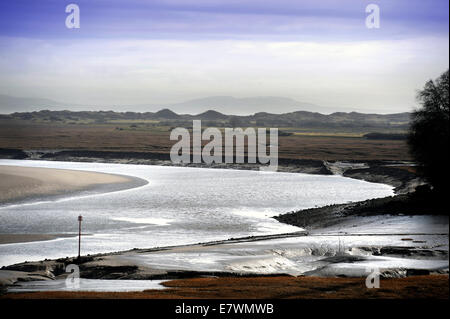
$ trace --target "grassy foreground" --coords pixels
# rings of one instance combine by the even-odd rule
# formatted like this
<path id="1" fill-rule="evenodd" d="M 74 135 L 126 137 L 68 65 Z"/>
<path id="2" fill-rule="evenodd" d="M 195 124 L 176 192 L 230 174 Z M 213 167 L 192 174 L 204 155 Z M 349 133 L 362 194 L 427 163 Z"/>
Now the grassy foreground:
<path id="1" fill-rule="evenodd" d="M 429 298 L 438 299 L 449 299 L 449 280 L 448 275 L 428 275 L 400 278 L 380 279 L 380 289 L 368 289 L 365 284 L 365 278 L 336 278 L 275 276 L 265 277 L 233 277 L 211 278 L 198 278 L 171 280 L 162 284 L 168 289 L 160 290 L 150 290 L 142 292 L 50 292 L 12 293 L 1 296 L 1 299 L 95 299 L 220 299 L 306 299 L 366 299 L 371 298 L 394 299 L 425 299 Z"/>

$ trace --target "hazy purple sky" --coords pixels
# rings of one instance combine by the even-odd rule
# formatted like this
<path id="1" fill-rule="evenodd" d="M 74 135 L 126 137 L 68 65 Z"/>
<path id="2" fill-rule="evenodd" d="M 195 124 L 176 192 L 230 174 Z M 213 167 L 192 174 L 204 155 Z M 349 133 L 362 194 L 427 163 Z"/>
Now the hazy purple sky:
<path id="1" fill-rule="evenodd" d="M 449 0 L 309 0 L 303 1 L 273 0 L 269 1 L 243 0 L 168 0 L 149 1 L 87 0 L 74 1 L 45 0 L 0 1 L 0 94 L 28 97 L 42 97 L 74 103 L 99 105 L 168 103 L 212 95 L 253 96 L 284 96 L 341 110 L 356 109 L 365 112 L 388 112 L 409 111 L 414 105 L 415 92 L 427 79 L 436 77 L 448 68 Z M 70 3 L 78 4 L 81 11 L 81 29 L 67 29 L 65 25 L 65 6 Z M 365 7 L 371 3 L 379 5 L 381 12 L 381 29 L 367 29 Z"/>

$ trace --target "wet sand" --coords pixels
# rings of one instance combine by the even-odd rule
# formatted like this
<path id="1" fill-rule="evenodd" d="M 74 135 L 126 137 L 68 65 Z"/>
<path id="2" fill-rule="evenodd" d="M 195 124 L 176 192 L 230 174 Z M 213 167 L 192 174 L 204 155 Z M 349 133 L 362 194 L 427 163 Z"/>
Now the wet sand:
<path id="1" fill-rule="evenodd" d="M 74 192 L 92 189 L 99 186 L 112 185 L 121 185 L 125 188 L 135 187 L 137 178 L 118 175 L 84 171 L 57 169 L 0 165 L 0 204 L 22 201 L 30 198 L 57 195 L 63 195 Z M 146 183 L 140 180 L 141 185 Z"/>
<path id="2" fill-rule="evenodd" d="M 83 192 L 101 193 L 132 188 L 145 185 L 147 181 L 134 177 L 94 172 L 73 170 L 28 167 L 0 165 L 0 205 L 22 203 L 32 200 L 44 200 L 61 196 L 70 195 Z M 7 244 L 51 240 L 59 238 L 76 236 L 73 234 L 25 234 L 15 233 L 13 234 L 0 234 L 0 244 Z"/>
<path id="3" fill-rule="evenodd" d="M 44 241 L 51 240 L 59 238 L 72 237 L 76 236 L 76 234 L 0 234 L 0 244 L 5 244 L 18 243 L 38 241 Z"/>

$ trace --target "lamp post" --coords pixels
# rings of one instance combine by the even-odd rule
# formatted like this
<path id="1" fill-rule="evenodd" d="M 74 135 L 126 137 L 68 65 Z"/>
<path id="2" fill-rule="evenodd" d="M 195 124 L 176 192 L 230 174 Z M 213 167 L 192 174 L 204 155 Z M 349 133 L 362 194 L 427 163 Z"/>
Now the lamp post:
<path id="1" fill-rule="evenodd" d="M 79 228 L 79 233 L 78 250 L 78 259 L 80 259 L 81 243 L 81 223 L 83 219 L 81 215 L 78 216 Z"/>

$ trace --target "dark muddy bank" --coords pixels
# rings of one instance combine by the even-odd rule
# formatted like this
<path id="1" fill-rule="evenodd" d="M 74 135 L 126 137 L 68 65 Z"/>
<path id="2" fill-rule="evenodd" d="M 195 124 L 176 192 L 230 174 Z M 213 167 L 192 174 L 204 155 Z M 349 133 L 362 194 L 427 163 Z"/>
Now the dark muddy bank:
<path id="1" fill-rule="evenodd" d="M 291 233 L 245 237 L 194 244 L 150 248 L 148 249 L 135 249 L 123 251 L 83 256 L 79 258 L 75 257 L 70 257 L 48 260 L 27 262 L 6 266 L 0 267 L 0 289 L 5 291 L 6 287 L 22 281 L 45 280 L 52 280 L 67 277 L 66 267 L 71 264 L 75 264 L 79 266 L 81 278 L 92 279 L 133 279 L 137 280 L 164 279 L 178 279 L 199 277 L 206 276 L 216 276 L 225 277 L 229 276 L 240 277 L 251 276 L 252 274 L 241 274 L 236 272 L 216 271 L 200 271 L 156 269 L 131 262 L 124 262 L 116 258 L 117 256 L 128 255 L 136 255 L 166 251 L 174 249 L 186 249 L 194 247 L 205 248 L 227 244 L 251 242 L 303 236 L 307 235 L 307 231 L 299 231 Z M 259 273 L 258 276 L 264 276 Z"/>
<path id="2" fill-rule="evenodd" d="M 395 187 L 395 192 L 399 194 L 413 191 L 415 187 L 423 183 L 417 175 L 409 169 L 413 164 L 408 162 L 384 161 L 346 162 L 329 162 L 320 160 L 302 159 L 278 158 L 278 172 L 284 172 L 329 175 L 338 174 L 343 176 L 372 182 L 388 184 Z M 127 152 L 105 151 L 77 150 L 31 150 L 9 149 L 0 149 L 0 159 L 18 159 L 89 162 L 128 164 L 174 166 L 229 169 L 250 170 L 260 170 L 261 164 L 237 163 L 228 164 L 226 163 L 218 163 L 208 164 L 202 163 L 174 164 L 170 159 L 170 154 L 165 153 L 147 152 Z"/>
<path id="3" fill-rule="evenodd" d="M 273 217 L 277 220 L 284 223 L 308 229 L 317 229 L 334 225 L 339 223 L 349 216 L 364 216 L 387 215 L 448 215 L 448 202 L 445 197 L 430 190 L 428 186 L 424 185 L 419 187 L 413 192 L 384 198 L 374 199 L 364 201 L 345 204 L 328 205 L 323 207 L 303 210 L 288 213 Z"/>

